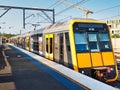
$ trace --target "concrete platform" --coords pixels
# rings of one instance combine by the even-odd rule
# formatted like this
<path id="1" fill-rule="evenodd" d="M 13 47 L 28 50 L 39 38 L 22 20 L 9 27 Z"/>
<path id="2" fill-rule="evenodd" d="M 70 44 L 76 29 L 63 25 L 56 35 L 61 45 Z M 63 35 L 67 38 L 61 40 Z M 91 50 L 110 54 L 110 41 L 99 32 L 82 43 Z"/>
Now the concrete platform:
<path id="1" fill-rule="evenodd" d="M 75 71 L 64 66 L 54 62 L 50 60 L 44 58 L 40 56 L 25 50 L 15 46 L 11 44 L 9 44 L 12 48 L 16 49 L 18 53 L 19 52 L 20 53 L 31 61 L 38 66 L 48 73 L 53 77 L 63 84 L 70 90 L 80 90 L 82 89 L 78 87 L 84 87 L 82 88 L 87 89 L 89 88 L 91 90 L 102 90 L 100 89 L 105 90 L 117 90 L 117 88 L 115 88 L 99 81 L 89 77 L 78 72 L 75 72 Z M 42 66 L 44 65 L 48 67 L 50 68 L 43 67 L 45 68 L 41 67 L 42 64 Z M 77 84 L 70 83 L 70 81 L 74 82 Z M 64 78 L 60 78 L 58 77 L 63 77 L 64 75 Z M 76 84 L 78 85 L 80 86 L 76 86 Z M 54 71 L 49 70 L 51 69 Z"/>
<path id="2" fill-rule="evenodd" d="M 4 49 L 3 45 L 0 45 L 0 70 L 4 69 L 6 65 L 5 61 L 4 60 L 4 56 L 3 53 L 4 55 L 3 49 Z"/>
<path id="3" fill-rule="evenodd" d="M 0 71 L 0 90 L 57 90 L 55 89 L 60 90 L 96 90 L 118 90 L 118 89 L 101 82 L 87 76 L 70 69 L 64 66 L 49 60 L 44 58 L 40 56 L 25 50 L 10 44 L 7 45 L 5 45 L 5 47 L 4 60 L 6 65 L 5 68 Z M 7 46 L 9 45 L 9 47 Z"/>
<path id="4" fill-rule="evenodd" d="M 63 76 L 59 74 L 45 66 L 36 61 L 32 58 L 28 56 L 26 57 L 25 57 L 15 49 L 11 48 L 6 45 L 4 51 L 5 51 L 3 55 L 4 55 L 4 59 L 1 59 L 0 57 L 0 60 L 3 60 L 0 63 L 3 62 L 5 63 L 5 67 L 0 70 L 0 90 L 84 90 L 85 88 L 80 86 L 69 80 Z M 3 64 L 4 63 L 0 64 L 3 65 Z"/>

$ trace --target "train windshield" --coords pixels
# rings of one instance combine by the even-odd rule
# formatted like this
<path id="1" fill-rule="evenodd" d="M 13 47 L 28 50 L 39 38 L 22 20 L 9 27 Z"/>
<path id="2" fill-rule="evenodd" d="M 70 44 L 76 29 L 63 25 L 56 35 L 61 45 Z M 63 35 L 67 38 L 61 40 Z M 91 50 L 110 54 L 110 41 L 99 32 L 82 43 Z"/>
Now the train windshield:
<path id="1" fill-rule="evenodd" d="M 97 33 L 95 32 L 88 32 L 88 37 L 89 47 L 91 52 L 99 52 L 100 51 L 99 48 L 97 36 Z"/>
<path id="2" fill-rule="evenodd" d="M 109 36 L 108 33 L 101 33 L 100 31 L 99 36 L 100 41 L 101 51 L 112 51 L 112 49 Z"/>
<path id="3" fill-rule="evenodd" d="M 95 52 L 106 51 L 104 52 L 108 51 L 112 51 L 112 48 L 109 35 L 109 32 L 106 24 L 102 24 L 92 23 L 94 24 L 90 23 L 76 23 L 73 25 L 74 33 L 76 48 L 76 52 Z"/>
<path id="4" fill-rule="evenodd" d="M 88 52 L 89 48 L 88 50 L 88 45 L 86 37 L 86 34 L 87 36 L 86 32 L 75 32 L 75 37 L 76 47 L 76 51 L 79 52 Z"/>

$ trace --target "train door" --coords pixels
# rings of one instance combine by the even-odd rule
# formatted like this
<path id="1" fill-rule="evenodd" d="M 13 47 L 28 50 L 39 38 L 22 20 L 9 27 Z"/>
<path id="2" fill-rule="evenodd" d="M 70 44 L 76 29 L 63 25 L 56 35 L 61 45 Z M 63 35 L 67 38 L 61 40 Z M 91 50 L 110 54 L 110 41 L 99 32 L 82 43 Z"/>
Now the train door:
<path id="1" fill-rule="evenodd" d="M 69 35 L 68 32 L 64 32 L 66 33 L 59 33 L 55 34 L 54 38 L 55 36 L 54 41 L 55 39 L 54 48 L 54 56 L 55 62 L 57 62 L 66 66 L 72 68 L 71 52 L 70 49 Z"/>
<path id="2" fill-rule="evenodd" d="M 57 33 L 59 34 L 55 34 L 55 38 L 53 39 L 55 39 L 54 52 L 54 56 L 55 62 L 57 62 L 61 64 L 65 64 L 63 65 L 68 66 L 68 59 L 67 54 L 67 50 L 66 39 L 65 41 L 66 37 L 65 39 L 65 33 Z"/>
<path id="3" fill-rule="evenodd" d="M 57 33 L 59 34 L 55 34 L 55 41 L 54 52 L 54 56 L 55 62 L 57 62 L 61 64 L 64 64 L 64 52 L 65 54 L 64 50 L 65 52 L 64 47 L 64 43 L 65 45 L 64 41 L 65 37 L 64 39 L 64 34 L 62 33 Z"/>
<path id="4" fill-rule="evenodd" d="M 26 50 L 28 50 L 29 52 L 30 48 L 30 36 L 27 36 L 26 39 L 26 43 L 25 41 L 26 46 Z"/>
<path id="5" fill-rule="evenodd" d="M 42 35 L 39 35 L 38 39 L 39 49 L 39 54 L 42 55 L 43 55 L 43 42 Z"/>
<path id="6" fill-rule="evenodd" d="M 96 32 L 88 32 L 88 39 L 90 51 L 92 53 L 90 53 L 92 64 L 93 67 L 102 66 L 103 66 L 103 62 L 102 57 L 100 51 L 100 47 L 99 49 L 100 45 L 99 47 L 98 37 L 98 33 Z"/>
<path id="7" fill-rule="evenodd" d="M 38 35 L 37 34 L 33 36 L 33 52 L 38 54 L 39 53 L 38 40 Z"/>
<path id="8" fill-rule="evenodd" d="M 30 51 L 33 52 L 33 44 L 34 40 L 32 36 L 31 35 L 30 42 Z"/>
<path id="9" fill-rule="evenodd" d="M 59 63 L 60 57 L 59 58 L 60 52 L 59 53 L 60 49 L 60 47 L 59 49 L 60 43 L 59 44 L 60 41 L 59 34 L 56 33 L 54 36 L 55 37 L 54 40 L 55 40 L 54 47 L 54 56 L 55 62 Z"/>
<path id="10" fill-rule="evenodd" d="M 69 33 L 67 32 L 65 32 L 64 37 L 64 65 L 68 67 L 73 69 L 71 56 L 70 43 L 69 37 Z"/>
<path id="11" fill-rule="evenodd" d="M 64 54 L 66 53 L 66 51 L 64 47 L 65 47 L 65 37 L 64 33 L 59 33 L 55 35 L 55 47 L 54 52 L 55 50 L 54 54 L 55 56 L 54 57 L 56 62 L 61 63 L 59 64 L 64 64 L 64 61 L 66 57 Z"/>
<path id="12" fill-rule="evenodd" d="M 59 39 L 60 37 L 59 43 L 61 44 L 59 46 L 60 50 L 59 54 L 60 52 L 59 57 L 60 55 L 60 59 L 59 63 L 64 64 L 64 37 L 63 33 L 60 33 L 59 37 L 60 35 Z"/>
<path id="13" fill-rule="evenodd" d="M 45 57 L 51 60 L 53 60 L 53 34 L 46 34 L 45 37 Z"/>

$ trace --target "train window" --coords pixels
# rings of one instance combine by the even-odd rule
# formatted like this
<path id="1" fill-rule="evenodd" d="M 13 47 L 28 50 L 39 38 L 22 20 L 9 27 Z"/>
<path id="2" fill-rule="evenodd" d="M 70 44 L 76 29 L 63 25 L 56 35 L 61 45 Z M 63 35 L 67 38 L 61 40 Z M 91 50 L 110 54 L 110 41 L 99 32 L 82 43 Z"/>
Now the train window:
<path id="1" fill-rule="evenodd" d="M 67 53 L 68 63 L 68 67 L 72 68 L 72 62 L 71 55 L 70 44 L 69 35 L 67 31 L 65 34 L 65 39 L 66 45 L 67 51 L 66 49 Z"/>
<path id="2" fill-rule="evenodd" d="M 91 32 L 93 33 L 88 33 L 89 41 L 89 45 L 91 52 L 98 52 L 99 50 L 98 42 L 97 37 L 97 33 L 95 33 Z"/>
<path id="3" fill-rule="evenodd" d="M 60 63 L 63 63 L 64 55 L 64 42 L 63 39 L 64 41 L 63 37 L 63 33 L 60 33 Z"/>
<path id="4" fill-rule="evenodd" d="M 87 40 L 86 36 L 86 32 L 75 32 L 75 40 L 76 48 L 76 52 L 88 52 L 89 49 L 88 48 Z"/>
<path id="5" fill-rule="evenodd" d="M 30 39 L 30 50 L 33 51 L 33 44 L 34 40 L 32 36 Z"/>
<path id="6" fill-rule="evenodd" d="M 38 48 L 39 50 L 38 45 L 38 39 L 37 35 L 33 35 L 35 36 L 32 36 L 33 42 L 32 41 L 33 45 L 33 52 L 38 52 Z"/>
<path id="7" fill-rule="evenodd" d="M 30 46 L 30 41 L 29 43 L 30 37 L 26 37 L 26 48 L 29 48 Z"/>
<path id="8" fill-rule="evenodd" d="M 67 51 L 71 52 L 70 51 L 70 44 L 69 37 L 68 33 L 65 33 L 66 44 L 67 46 Z"/>
<path id="9" fill-rule="evenodd" d="M 42 53 L 43 49 L 43 44 L 42 46 L 43 43 L 42 36 L 39 36 L 38 41 L 39 47 L 38 45 L 39 49 L 39 54 L 41 55 L 43 52 Z"/>
<path id="10" fill-rule="evenodd" d="M 54 39 L 50 38 L 50 55 L 53 51 L 52 50 L 53 42 L 52 44 L 53 40 Z"/>
<path id="11" fill-rule="evenodd" d="M 48 52 L 48 38 L 46 38 L 46 52 Z"/>
<path id="12" fill-rule="evenodd" d="M 108 33 L 99 33 L 99 37 L 100 41 L 101 51 L 112 51 L 112 49 L 109 37 Z"/>

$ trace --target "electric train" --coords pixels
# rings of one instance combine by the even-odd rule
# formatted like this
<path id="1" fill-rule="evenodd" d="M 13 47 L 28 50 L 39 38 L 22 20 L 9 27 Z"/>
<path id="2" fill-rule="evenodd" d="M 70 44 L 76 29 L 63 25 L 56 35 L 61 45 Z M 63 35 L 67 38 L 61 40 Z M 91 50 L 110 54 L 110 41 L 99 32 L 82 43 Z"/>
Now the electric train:
<path id="1" fill-rule="evenodd" d="M 89 19 L 73 19 L 63 22 L 56 23 L 54 24 L 41 29 L 29 32 L 25 34 L 14 37 L 10 39 L 10 42 L 14 42 L 14 44 L 20 47 L 40 55 L 43 56 L 48 59 L 66 66 L 76 71 L 86 75 L 102 81 L 109 82 L 115 81 L 117 79 L 118 75 L 117 65 L 115 59 L 112 46 L 110 34 L 107 24 L 104 22 L 102 22 L 97 20 Z"/>

